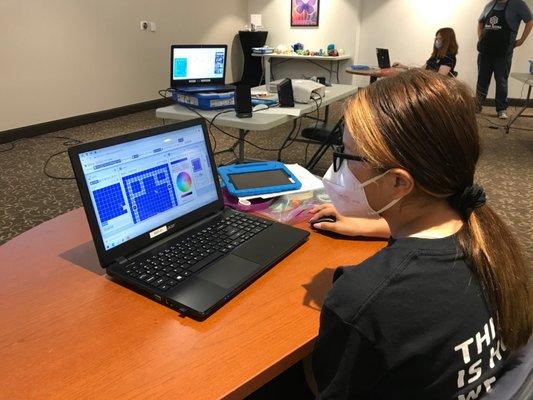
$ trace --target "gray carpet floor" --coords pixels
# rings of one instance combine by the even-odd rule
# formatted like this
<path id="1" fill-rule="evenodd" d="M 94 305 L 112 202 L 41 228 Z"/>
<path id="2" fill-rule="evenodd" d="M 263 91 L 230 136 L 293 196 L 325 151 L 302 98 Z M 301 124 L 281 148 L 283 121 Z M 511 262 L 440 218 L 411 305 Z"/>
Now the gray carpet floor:
<path id="1" fill-rule="evenodd" d="M 161 125 L 162 120 L 155 118 L 155 110 L 151 110 L 18 141 L 11 144 L 0 144 L 0 244 L 45 221 L 82 206 L 75 181 L 71 179 L 52 179 L 43 173 L 44 164 L 51 155 L 63 151 L 73 143 L 67 139 L 89 141 L 119 135 Z M 529 109 L 515 125 L 525 129 L 514 129 L 506 136 L 504 129 L 494 126 L 506 123 L 496 119 L 493 109 L 485 109 L 478 119 L 483 141 L 483 153 L 479 164 L 477 181 L 486 187 L 489 203 L 511 227 L 525 249 L 529 265 L 533 265 L 533 209 L 533 181 L 530 176 L 533 169 L 533 110 Z M 293 124 L 289 123 L 271 131 L 251 133 L 246 138 L 260 147 L 278 148 Z M 67 178 L 73 176 L 67 154 L 63 152 L 51 159 L 46 171 L 50 174 Z M 283 152 L 283 161 L 304 163 L 306 149 L 310 156 L 316 149 L 315 145 L 308 146 L 296 142 Z M 246 144 L 246 156 L 265 159 L 276 159 L 276 152 L 261 150 Z M 229 147 L 234 140 L 213 129 L 218 149 Z M 317 166 L 315 173 L 323 174 L 331 162 L 331 156 L 328 152 Z M 340 116 L 341 104 L 332 105 L 331 121 L 336 121 Z M 227 162 L 233 157 L 229 152 L 216 157 L 217 164 Z M 308 120 L 302 123 L 302 127 L 315 125 L 313 121 Z M 236 130 L 227 129 L 227 133 L 237 134 Z M 517 111 L 509 109 L 511 115 Z"/>

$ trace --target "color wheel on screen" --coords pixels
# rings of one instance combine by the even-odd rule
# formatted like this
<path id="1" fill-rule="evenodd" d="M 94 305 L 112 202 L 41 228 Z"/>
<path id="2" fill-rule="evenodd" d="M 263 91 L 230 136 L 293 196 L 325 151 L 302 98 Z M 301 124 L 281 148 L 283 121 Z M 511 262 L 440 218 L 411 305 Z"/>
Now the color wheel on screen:
<path id="1" fill-rule="evenodd" d="M 192 186 L 192 180 L 190 176 L 187 172 L 181 172 L 177 175 L 176 180 L 176 185 L 178 189 L 182 192 L 188 192 L 191 190 Z"/>

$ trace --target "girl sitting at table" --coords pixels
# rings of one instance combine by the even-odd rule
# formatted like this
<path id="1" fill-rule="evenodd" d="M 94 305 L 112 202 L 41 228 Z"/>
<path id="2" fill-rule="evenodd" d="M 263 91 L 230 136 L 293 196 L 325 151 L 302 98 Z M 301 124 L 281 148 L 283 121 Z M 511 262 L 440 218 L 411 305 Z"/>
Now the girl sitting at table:
<path id="1" fill-rule="evenodd" d="M 422 68 L 435 71 L 443 75 L 451 75 L 455 76 L 456 74 L 454 69 L 456 64 L 456 56 L 458 52 L 458 46 L 454 30 L 448 27 L 439 29 L 436 33 L 432 53 L 430 57 Z M 408 69 L 410 68 L 400 63 L 394 63 L 393 67 L 401 69 Z"/>
<path id="2" fill-rule="evenodd" d="M 473 95 L 459 80 L 417 69 L 378 82 L 360 90 L 347 104 L 345 111 L 346 128 L 342 146 L 335 151 L 333 164 L 324 177 L 324 183 L 334 205 L 317 207 L 311 222 L 327 215 L 336 217 L 336 222 L 317 224 L 315 228 L 346 234 L 391 237 L 386 247 L 356 267 L 338 268 L 334 275 L 334 283 L 322 308 L 319 334 L 313 354 L 313 368 L 320 399 L 458 399 L 475 398 L 489 391 L 501 374 L 504 364 L 510 353 L 527 343 L 532 331 L 532 314 L 527 269 L 516 239 L 488 203 L 483 187 L 475 183 L 475 171 L 480 151 L 480 142 Z"/>

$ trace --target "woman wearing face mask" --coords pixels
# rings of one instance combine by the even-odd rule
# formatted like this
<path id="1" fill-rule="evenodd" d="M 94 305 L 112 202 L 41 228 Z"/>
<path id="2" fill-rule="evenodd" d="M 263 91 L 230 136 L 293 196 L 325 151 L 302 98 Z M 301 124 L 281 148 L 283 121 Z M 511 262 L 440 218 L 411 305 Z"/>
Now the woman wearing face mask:
<path id="1" fill-rule="evenodd" d="M 412 70 L 361 89 L 346 105 L 345 118 L 347 127 L 341 148 L 334 154 L 334 163 L 324 178 L 325 186 L 337 208 L 348 216 L 382 216 L 391 235 L 388 246 L 356 267 L 340 268 L 334 273 L 334 283 L 322 308 L 320 330 L 313 355 L 313 368 L 320 399 L 471 399 L 488 392 L 497 380 L 510 353 L 527 342 L 532 330 L 532 317 L 527 269 L 516 241 L 510 231 L 489 206 L 483 188 L 474 181 L 480 146 L 473 96 L 464 84 L 455 79 L 421 70 Z"/>
<path id="2" fill-rule="evenodd" d="M 435 37 L 434 46 L 431 56 L 426 62 L 423 69 L 432 70 L 444 75 L 455 75 L 456 56 L 458 52 L 458 46 L 454 30 L 451 28 L 440 28 L 437 32 Z M 403 69 L 408 69 L 408 67 L 400 63 L 394 63 L 392 67 Z"/>

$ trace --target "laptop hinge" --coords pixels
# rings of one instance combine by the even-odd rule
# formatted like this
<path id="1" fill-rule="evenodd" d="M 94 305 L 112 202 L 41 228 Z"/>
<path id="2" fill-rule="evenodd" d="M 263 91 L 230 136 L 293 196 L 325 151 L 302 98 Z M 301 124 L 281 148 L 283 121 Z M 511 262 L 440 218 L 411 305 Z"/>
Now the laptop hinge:
<path id="1" fill-rule="evenodd" d="M 124 257 L 120 257 L 115 260 L 118 265 L 121 266 L 127 263 L 128 261 L 128 259 Z"/>

